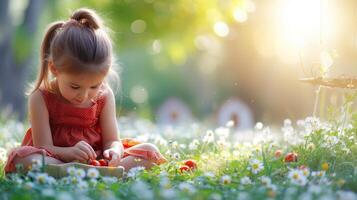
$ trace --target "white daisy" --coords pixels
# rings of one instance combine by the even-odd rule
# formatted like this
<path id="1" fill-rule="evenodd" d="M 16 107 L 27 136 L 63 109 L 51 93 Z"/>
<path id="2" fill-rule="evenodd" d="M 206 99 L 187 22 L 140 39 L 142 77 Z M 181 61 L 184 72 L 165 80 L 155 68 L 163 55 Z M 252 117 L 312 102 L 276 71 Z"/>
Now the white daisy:
<path id="1" fill-rule="evenodd" d="M 80 169 L 76 169 L 75 174 L 76 176 L 82 179 L 85 178 L 86 174 L 84 170 L 79 168 Z"/>
<path id="2" fill-rule="evenodd" d="M 192 194 L 196 192 L 196 188 L 191 184 L 186 182 L 181 182 L 178 187 L 181 191 L 188 192 L 186 193 Z"/>
<path id="3" fill-rule="evenodd" d="M 252 159 L 250 162 L 250 166 L 247 168 L 251 170 L 253 174 L 258 174 L 262 169 L 263 171 L 264 167 L 263 163 L 256 159 Z"/>
<path id="4" fill-rule="evenodd" d="M 244 177 L 242 177 L 240 181 L 241 184 L 244 185 L 252 184 L 252 182 L 250 178 L 246 176 Z"/>
<path id="5" fill-rule="evenodd" d="M 67 168 L 67 172 L 69 176 L 75 176 L 76 172 L 76 168 L 72 166 Z"/>
<path id="6" fill-rule="evenodd" d="M 35 182 L 38 184 L 45 184 L 47 183 L 47 179 L 48 177 L 47 173 L 37 173 L 35 177 Z"/>
<path id="7" fill-rule="evenodd" d="M 232 183 L 231 182 L 231 177 L 229 175 L 225 175 L 221 177 L 221 183 L 225 185 L 228 184 Z"/>
<path id="8" fill-rule="evenodd" d="M 99 177 L 99 171 L 95 168 L 89 168 L 87 172 L 87 177 L 92 178 L 90 179 L 95 179 Z"/>
<path id="9" fill-rule="evenodd" d="M 144 169 L 145 171 L 145 167 L 141 166 L 136 166 L 138 167 L 134 167 L 130 169 L 127 175 L 127 177 L 132 178 L 136 178 Z"/>
<path id="10" fill-rule="evenodd" d="M 302 186 L 306 184 L 307 183 L 307 179 L 304 175 L 302 171 L 297 169 L 294 169 L 289 172 L 288 176 L 290 179 L 291 183 L 298 185 L 301 185 Z"/>
<path id="11" fill-rule="evenodd" d="M 261 183 L 266 186 L 272 185 L 271 184 L 271 179 L 270 178 L 266 176 L 262 176 L 261 178 L 260 176 Z"/>

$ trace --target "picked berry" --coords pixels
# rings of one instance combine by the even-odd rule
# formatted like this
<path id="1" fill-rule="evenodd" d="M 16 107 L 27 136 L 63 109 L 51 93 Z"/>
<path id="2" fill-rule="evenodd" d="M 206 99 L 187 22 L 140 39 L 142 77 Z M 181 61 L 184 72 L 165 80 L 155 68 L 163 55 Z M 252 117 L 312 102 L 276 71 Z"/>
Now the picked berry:
<path id="1" fill-rule="evenodd" d="M 100 162 L 99 161 L 94 159 L 90 159 L 88 164 L 90 165 L 97 166 L 101 166 Z"/>
<path id="2" fill-rule="evenodd" d="M 101 159 L 97 161 L 100 163 L 100 166 L 108 166 L 108 160 L 104 159 Z"/>

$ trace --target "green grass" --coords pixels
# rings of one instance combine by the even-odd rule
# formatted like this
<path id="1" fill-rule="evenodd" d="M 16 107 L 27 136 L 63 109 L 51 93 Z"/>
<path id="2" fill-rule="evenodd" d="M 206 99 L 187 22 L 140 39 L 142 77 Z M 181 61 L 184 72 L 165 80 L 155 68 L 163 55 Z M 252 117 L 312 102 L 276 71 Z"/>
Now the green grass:
<path id="1" fill-rule="evenodd" d="M 219 136 L 219 131 L 213 131 L 214 140 L 207 140 L 207 130 L 201 126 L 199 130 L 185 129 L 176 129 L 177 137 L 167 134 L 168 130 L 157 128 L 163 138 L 160 143 L 157 135 L 150 135 L 148 141 L 156 144 L 168 159 L 168 163 L 155 167 L 149 171 L 140 171 L 133 176 L 127 177 L 111 182 L 100 176 L 92 181 L 89 177 L 81 178 L 69 176 L 51 183 L 45 178 L 43 182 L 36 180 L 41 175 L 38 171 L 28 175 L 5 178 L 2 172 L 0 178 L 0 199 L 46 199 L 81 198 L 100 199 L 104 198 L 141 199 L 235 199 L 239 198 L 260 199 L 270 198 L 275 199 L 299 199 L 309 197 L 313 199 L 322 198 L 326 195 L 335 199 L 342 196 L 346 197 L 357 198 L 357 123 L 353 119 L 343 132 L 331 123 L 316 122 L 318 126 L 311 132 L 307 131 L 312 123 L 309 117 L 301 127 L 290 127 L 293 135 L 267 140 L 267 135 L 283 135 L 279 131 L 264 129 L 255 131 L 253 139 L 261 135 L 264 140 L 254 144 L 253 140 L 245 142 L 238 140 L 232 128 L 224 127 L 229 136 Z M 199 167 L 195 170 L 181 173 L 179 169 L 185 159 L 194 159 Z M 299 155 L 297 162 L 284 163 L 284 156 L 290 152 L 295 152 Z M 251 168 L 252 160 L 257 160 L 265 166 L 255 173 Z M 300 173 L 296 183 L 292 177 L 294 171 Z M 195 148 L 189 149 L 194 139 L 198 140 Z M 275 151 L 282 150 L 283 154 L 279 157 L 275 157 Z M 322 165 L 328 163 L 328 169 L 324 171 Z M 270 179 L 271 183 L 263 183 L 262 179 Z M 2 127 L 6 129 L 7 123 L 0 123 Z M 299 169 L 305 165 L 305 171 Z M 300 142 L 294 144 L 298 137 Z M 243 184 L 249 179 L 251 183 Z M 305 134 L 299 134 L 302 130 Z M 303 172 L 309 173 L 303 176 Z M 5 144 L 4 140 L 0 144 Z"/>

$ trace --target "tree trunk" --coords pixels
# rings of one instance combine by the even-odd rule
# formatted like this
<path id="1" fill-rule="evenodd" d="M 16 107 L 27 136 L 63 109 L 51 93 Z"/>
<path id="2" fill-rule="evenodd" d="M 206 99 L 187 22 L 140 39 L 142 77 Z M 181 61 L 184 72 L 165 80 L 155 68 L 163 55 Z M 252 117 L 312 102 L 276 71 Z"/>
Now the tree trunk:
<path id="1" fill-rule="evenodd" d="M 17 29 L 21 28 L 25 37 L 26 43 L 29 45 L 24 45 L 23 48 L 29 48 L 26 54 L 20 59 L 16 58 L 14 43 L 14 38 L 16 34 L 16 28 L 13 27 L 9 11 L 9 0 L 4 0 L 3 5 L 0 9 L 0 25 L 5 28 L 1 30 L 2 39 L 0 41 L 0 60 L 1 64 L 0 69 L 0 107 L 1 105 L 0 113 L 5 108 L 9 109 L 13 112 L 17 114 L 21 121 L 26 117 L 25 107 L 25 95 L 24 95 L 26 83 L 29 71 L 34 59 L 33 47 L 33 43 L 37 28 L 43 2 L 40 0 L 30 0 L 26 9 L 25 10 L 24 19 L 21 25 Z"/>

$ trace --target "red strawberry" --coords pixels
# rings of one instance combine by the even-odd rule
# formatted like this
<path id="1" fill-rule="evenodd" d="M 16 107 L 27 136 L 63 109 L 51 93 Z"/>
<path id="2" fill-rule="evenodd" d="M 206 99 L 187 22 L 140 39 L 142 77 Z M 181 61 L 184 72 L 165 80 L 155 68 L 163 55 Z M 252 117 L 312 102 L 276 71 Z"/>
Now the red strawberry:
<path id="1" fill-rule="evenodd" d="M 285 156 L 284 161 L 287 162 L 297 162 L 298 156 L 296 153 L 292 152 L 293 153 L 289 153 Z"/>
<path id="2" fill-rule="evenodd" d="M 183 171 L 189 171 L 190 169 L 191 168 L 186 165 L 184 165 L 180 167 L 181 174 Z"/>
<path id="3" fill-rule="evenodd" d="M 194 169 L 198 168 L 197 167 L 196 161 L 195 161 L 191 159 L 187 160 L 184 162 L 184 165 L 188 166 L 189 168 L 193 170 Z"/>
<path id="4" fill-rule="evenodd" d="M 97 166 L 101 166 L 101 165 L 98 160 L 94 160 L 90 159 L 89 162 L 90 165 Z"/>
<path id="5" fill-rule="evenodd" d="M 100 166 L 108 166 L 108 161 L 104 159 L 101 159 L 97 161 L 100 163 Z"/>

